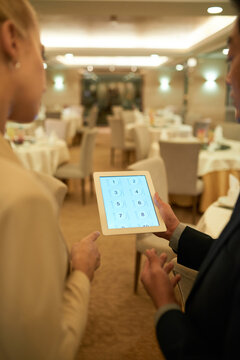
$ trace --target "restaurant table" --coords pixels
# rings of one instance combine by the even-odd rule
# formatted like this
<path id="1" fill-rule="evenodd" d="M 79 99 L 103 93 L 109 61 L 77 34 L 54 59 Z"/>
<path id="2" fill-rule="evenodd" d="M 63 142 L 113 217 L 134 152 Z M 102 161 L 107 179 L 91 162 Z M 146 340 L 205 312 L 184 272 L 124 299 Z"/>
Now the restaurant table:
<path id="1" fill-rule="evenodd" d="M 221 196 L 226 195 L 229 187 L 229 174 L 232 174 L 240 180 L 240 142 L 232 140 L 223 139 L 221 144 L 231 147 L 229 148 L 224 148 L 221 150 L 210 151 L 206 150 L 202 150 L 199 155 L 198 174 L 203 179 L 204 185 L 204 190 L 200 198 L 199 211 L 204 212 L 208 207 L 211 204 L 215 201 Z"/>
<path id="2" fill-rule="evenodd" d="M 68 148 L 65 141 L 57 139 L 54 141 L 50 141 L 46 139 L 45 140 L 37 141 L 33 143 L 26 141 L 22 144 L 18 145 L 11 143 L 13 150 L 19 158 L 24 166 L 27 169 L 45 173 L 50 175 L 54 174 L 58 166 L 63 163 L 69 161 L 70 156 Z"/>

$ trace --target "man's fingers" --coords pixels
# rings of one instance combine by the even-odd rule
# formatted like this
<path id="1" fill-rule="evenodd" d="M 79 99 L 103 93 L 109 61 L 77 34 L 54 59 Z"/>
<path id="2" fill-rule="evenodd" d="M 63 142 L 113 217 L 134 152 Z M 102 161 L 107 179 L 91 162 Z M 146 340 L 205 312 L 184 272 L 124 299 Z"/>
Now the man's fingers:
<path id="1" fill-rule="evenodd" d="M 165 272 L 168 274 L 171 272 L 174 266 L 175 265 L 171 262 L 167 262 L 169 263 L 165 263 L 164 268 Z"/>
<path id="2" fill-rule="evenodd" d="M 100 232 L 98 231 L 97 231 L 90 233 L 90 234 L 83 239 L 83 240 L 92 241 L 96 241 L 99 236 L 100 236 Z"/>
<path id="3" fill-rule="evenodd" d="M 181 279 L 181 275 L 179 274 L 176 275 L 172 278 L 171 279 L 172 286 L 175 287 Z"/>
<path id="4" fill-rule="evenodd" d="M 159 266 L 159 263 L 161 267 L 163 267 L 167 260 L 167 254 L 165 253 L 161 253 L 161 254 L 159 257 L 156 253 L 155 249 L 150 249 L 152 250 L 147 249 L 145 253 L 149 261 L 150 265 L 151 266 L 155 266 L 155 265 Z"/>

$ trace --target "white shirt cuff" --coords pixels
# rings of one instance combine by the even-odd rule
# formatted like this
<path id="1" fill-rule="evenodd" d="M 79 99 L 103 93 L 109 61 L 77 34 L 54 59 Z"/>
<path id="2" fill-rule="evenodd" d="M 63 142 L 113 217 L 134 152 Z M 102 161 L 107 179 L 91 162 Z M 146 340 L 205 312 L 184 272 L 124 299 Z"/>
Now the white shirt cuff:
<path id="1" fill-rule="evenodd" d="M 172 310 L 177 310 L 181 311 L 181 309 L 179 305 L 175 303 L 170 303 L 172 304 L 167 304 L 163 306 L 160 307 L 157 311 L 155 315 L 155 326 L 156 326 L 158 322 L 162 315 L 166 313 L 167 311 Z"/>

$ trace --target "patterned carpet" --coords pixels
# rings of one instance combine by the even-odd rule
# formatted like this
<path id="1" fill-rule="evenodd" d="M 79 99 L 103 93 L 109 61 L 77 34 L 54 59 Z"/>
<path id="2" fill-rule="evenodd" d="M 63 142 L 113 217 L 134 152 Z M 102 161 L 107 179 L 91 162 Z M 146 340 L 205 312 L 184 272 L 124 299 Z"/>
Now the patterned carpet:
<path id="1" fill-rule="evenodd" d="M 102 258 L 101 266 L 96 273 L 92 286 L 88 322 L 84 337 L 76 359 L 87 360 L 144 360 L 165 359 L 159 349 L 155 338 L 154 327 L 154 318 L 155 310 L 141 283 L 139 283 L 139 290 L 137 295 L 133 295 L 133 285 L 135 254 L 135 236 L 100 236 L 98 243 Z M 62 229 L 69 246 L 94 230 L 101 230 L 95 196 L 91 198 L 88 192 L 87 197 L 87 202 L 86 206 L 81 205 L 80 185 L 71 183 L 68 195 L 63 206 L 60 218 Z M 121 161 L 120 154 L 116 161 L 116 167 L 112 168 L 110 164 L 110 144 L 108 131 L 103 131 L 98 134 L 94 159 L 94 170 L 116 170 L 121 169 Z M 71 160 L 76 161 L 79 156 L 79 147 L 72 147 L 71 152 Z M 180 210 L 185 217 L 180 220 L 188 221 L 191 216 L 188 210 Z"/>

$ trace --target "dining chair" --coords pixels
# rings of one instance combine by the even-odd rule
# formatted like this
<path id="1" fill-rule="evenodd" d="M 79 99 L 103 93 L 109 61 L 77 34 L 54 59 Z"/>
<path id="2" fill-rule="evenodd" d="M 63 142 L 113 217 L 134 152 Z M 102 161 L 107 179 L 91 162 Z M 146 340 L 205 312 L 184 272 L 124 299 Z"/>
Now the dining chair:
<path id="1" fill-rule="evenodd" d="M 96 127 L 91 129 L 85 129 L 84 131 L 80 149 L 80 157 L 78 163 L 69 163 L 61 165 L 58 167 L 54 175 L 56 177 L 62 180 L 75 179 L 81 179 L 82 199 L 82 203 L 85 204 L 86 200 L 85 192 L 85 188 L 86 178 L 89 177 L 90 183 L 91 194 L 93 194 L 93 175 L 92 177 L 93 171 L 93 155 L 97 131 Z"/>
<path id="2" fill-rule="evenodd" d="M 147 158 L 150 150 L 150 134 L 148 129 L 148 125 L 144 124 L 136 124 L 133 128 L 133 135 L 136 147 L 136 160 L 139 161 Z"/>
<path id="3" fill-rule="evenodd" d="M 225 122 L 221 124 L 223 131 L 223 137 L 227 139 L 233 140 L 240 141 L 240 124 L 238 123 L 229 122 Z"/>
<path id="4" fill-rule="evenodd" d="M 125 135 L 125 126 L 124 122 L 122 118 L 116 118 L 113 116 L 109 115 L 107 118 L 108 123 L 110 127 L 111 133 L 111 164 L 114 165 L 115 151 L 116 150 L 120 150 L 122 154 L 122 165 L 124 168 L 125 164 L 129 164 L 130 158 L 130 154 L 135 152 L 135 148 L 136 148 L 134 141 L 126 140 Z"/>
<path id="5" fill-rule="evenodd" d="M 90 109 L 86 119 L 85 122 L 86 120 L 86 125 L 90 128 L 96 127 L 97 121 L 99 110 L 98 106 L 97 105 L 93 105 L 91 109 Z"/>
<path id="6" fill-rule="evenodd" d="M 199 142 L 187 142 L 167 141 L 159 140 L 160 152 L 165 164 L 166 168 L 168 184 L 168 190 L 169 194 L 174 195 L 178 195 L 191 196 L 192 200 L 192 208 L 193 224 L 195 224 L 196 215 L 197 211 L 197 203 L 199 195 L 203 192 L 203 181 L 199 179 L 197 174 L 198 170 L 198 162 L 201 145 Z"/>
<path id="7" fill-rule="evenodd" d="M 168 261 L 177 256 L 170 247 L 168 241 L 153 234 L 136 234 L 136 249 L 135 262 L 134 285 L 134 293 L 137 292 L 139 276 L 141 261 L 142 254 L 148 249 L 154 248 L 158 254 L 165 252 L 168 257 Z M 129 170 L 138 171 L 140 170 L 149 171 L 151 176 L 155 191 L 159 194 L 163 201 L 168 202 L 168 189 L 166 173 L 165 166 L 163 161 L 160 156 L 142 160 L 135 163 L 127 167 Z"/>
<path id="8" fill-rule="evenodd" d="M 53 133 L 60 139 L 65 140 L 67 143 L 68 141 L 68 136 L 69 122 L 58 119 L 47 118 L 45 121 L 44 125 L 46 134 L 49 136 Z"/>

